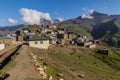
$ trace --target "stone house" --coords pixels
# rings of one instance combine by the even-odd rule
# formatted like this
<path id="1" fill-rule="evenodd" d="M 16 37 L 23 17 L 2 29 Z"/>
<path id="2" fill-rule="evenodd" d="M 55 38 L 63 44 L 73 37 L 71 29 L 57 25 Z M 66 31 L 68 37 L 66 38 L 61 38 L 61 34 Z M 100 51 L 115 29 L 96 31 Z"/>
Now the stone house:
<path id="1" fill-rule="evenodd" d="M 77 35 L 73 33 L 75 32 L 67 32 L 68 38 L 71 39 L 78 37 L 77 36 Z"/>
<path id="2" fill-rule="evenodd" d="M 47 37 L 37 36 L 33 36 L 29 41 L 29 46 L 32 47 L 43 49 L 48 49 L 48 48 L 50 45 L 49 38 Z"/>
<path id="3" fill-rule="evenodd" d="M 97 53 L 105 55 L 109 55 L 109 50 L 107 49 L 98 49 Z"/>
<path id="4" fill-rule="evenodd" d="M 24 41 L 23 36 L 24 35 L 18 35 L 16 38 L 17 41 L 23 42 Z"/>
<path id="5" fill-rule="evenodd" d="M 64 45 L 67 39 L 66 37 L 68 36 L 65 34 L 57 34 L 57 43 L 60 44 Z"/>
<path id="6" fill-rule="evenodd" d="M 0 50 L 4 49 L 5 48 L 5 44 L 0 44 Z"/>
<path id="7" fill-rule="evenodd" d="M 90 44 L 92 45 L 88 45 L 85 47 L 92 48 L 90 49 L 95 48 L 96 48 L 96 44 Z"/>
<path id="8" fill-rule="evenodd" d="M 80 42 L 82 41 L 78 42 L 77 43 L 78 46 L 82 46 L 86 47 L 93 44 L 94 43 L 90 41 L 84 42 Z"/>
<path id="9" fill-rule="evenodd" d="M 57 42 L 57 36 L 58 32 L 59 31 L 55 30 L 53 31 L 52 31 L 49 37 L 50 37 L 50 43 L 52 44 L 56 44 Z"/>
<path id="10" fill-rule="evenodd" d="M 23 42 L 24 40 L 23 35 L 23 31 L 17 31 L 16 33 L 17 37 L 16 35 L 16 41 L 18 41 Z"/>
<path id="11" fill-rule="evenodd" d="M 63 34 L 66 33 L 66 29 L 62 28 L 58 28 L 57 31 L 58 29 L 59 34 Z"/>
<path id="12" fill-rule="evenodd" d="M 6 44 L 10 44 L 13 40 L 14 39 L 10 38 L 1 37 L 0 40 L 0 44 L 4 44 L 2 43 Z"/>
<path id="13" fill-rule="evenodd" d="M 49 25 L 45 27 L 48 27 L 46 28 L 53 29 L 57 29 L 57 26 L 53 25 Z"/>

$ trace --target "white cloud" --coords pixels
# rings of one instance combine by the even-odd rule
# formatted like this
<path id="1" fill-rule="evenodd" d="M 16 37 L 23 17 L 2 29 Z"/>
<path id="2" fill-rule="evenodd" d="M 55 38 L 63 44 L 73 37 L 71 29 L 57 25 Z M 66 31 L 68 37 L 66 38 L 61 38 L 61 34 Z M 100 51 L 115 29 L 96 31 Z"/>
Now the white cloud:
<path id="1" fill-rule="evenodd" d="M 83 14 L 81 17 L 82 19 L 86 18 L 88 19 L 92 19 L 95 18 L 91 15 L 94 13 L 94 10 L 89 10 L 87 14 Z"/>
<path id="2" fill-rule="evenodd" d="M 49 13 L 46 13 L 40 12 L 36 10 L 24 8 L 22 8 L 20 9 L 20 13 L 23 17 L 22 16 L 22 21 L 27 24 L 31 25 L 35 24 L 40 25 L 44 24 L 43 21 L 44 19 L 44 21 L 48 21 L 52 23 L 53 22 L 51 18 Z"/>
<path id="3" fill-rule="evenodd" d="M 18 23 L 18 21 L 14 19 L 10 18 L 9 17 L 8 22 L 14 25 L 17 25 Z"/>
<path id="4" fill-rule="evenodd" d="M 89 14 L 93 14 L 94 12 L 94 10 L 89 10 L 88 12 Z"/>
<path id="5" fill-rule="evenodd" d="M 85 18 L 92 19 L 93 19 L 93 16 L 91 16 L 88 14 L 84 14 L 80 17 L 83 19 Z"/>
<path id="6" fill-rule="evenodd" d="M 60 22 L 64 21 L 64 18 L 57 18 Z"/>
<path id="7" fill-rule="evenodd" d="M 85 11 L 89 10 L 88 9 L 84 7 L 82 8 L 80 9 L 84 11 Z"/>

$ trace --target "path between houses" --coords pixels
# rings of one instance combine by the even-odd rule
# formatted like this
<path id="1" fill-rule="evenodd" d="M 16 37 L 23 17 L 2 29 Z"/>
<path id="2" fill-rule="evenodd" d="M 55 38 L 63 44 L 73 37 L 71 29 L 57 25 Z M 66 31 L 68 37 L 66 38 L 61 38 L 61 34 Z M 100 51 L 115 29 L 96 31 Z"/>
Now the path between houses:
<path id="1" fill-rule="evenodd" d="M 19 55 L 15 57 L 16 66 L 9 70 L 7 73 L 11 74 L 10 75 L 7 80 L 28 80 L 35 79 L 35 80 L 39 79 L 40 80 L 40 77 L 39 72 L 36 71 L 34 65 L 35 64 L 31 62 L 33 62 L 31 58 L 30 53 L 31 53 L 28 46 L 27 45 L 23 45 L 20 50 Z"/>

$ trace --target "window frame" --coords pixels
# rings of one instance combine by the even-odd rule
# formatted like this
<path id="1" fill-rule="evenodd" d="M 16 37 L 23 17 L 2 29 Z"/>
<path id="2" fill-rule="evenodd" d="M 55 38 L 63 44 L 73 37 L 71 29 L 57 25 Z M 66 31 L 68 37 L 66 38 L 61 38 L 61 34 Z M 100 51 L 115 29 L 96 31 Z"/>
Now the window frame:
<path id="1" fill-rule="evenodd" d="M 35 40 L 34 44 L 38 44 L 37 40 L 36 42 Z"/>

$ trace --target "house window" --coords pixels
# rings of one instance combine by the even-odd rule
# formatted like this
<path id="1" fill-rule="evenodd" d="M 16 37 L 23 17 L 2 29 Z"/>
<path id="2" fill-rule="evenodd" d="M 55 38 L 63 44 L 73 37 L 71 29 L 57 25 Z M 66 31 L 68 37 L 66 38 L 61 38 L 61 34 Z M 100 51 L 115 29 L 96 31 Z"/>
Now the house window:
<path id="1" fill-rule="evenodd" d="M 38 42 L 36 41 L 33 43 L 38 44 Z"/>
<path id="2" fill-rule="evenodd" d="M 40 44 L 43 44 L 43 41 L 40 41 Z"/>

